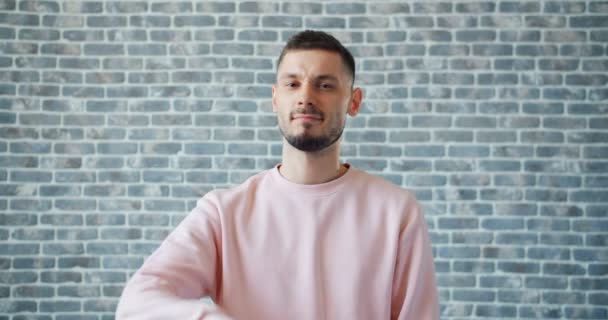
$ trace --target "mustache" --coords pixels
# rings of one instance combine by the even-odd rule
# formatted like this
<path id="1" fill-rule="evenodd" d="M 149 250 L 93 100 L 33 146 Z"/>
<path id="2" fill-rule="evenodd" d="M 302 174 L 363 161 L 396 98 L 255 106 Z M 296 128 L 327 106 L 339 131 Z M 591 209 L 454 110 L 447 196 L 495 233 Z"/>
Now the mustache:
<path id="1" fill-rule="evenodd" d="M 324 119 L 324 113 L 321 111 L 313 107 L 309 107 L 307 108 L 299 108 L 295 110 L 290 113 L 291 118 L 293 118 L 297 115 L 315 115 L 322 119 Z"/>

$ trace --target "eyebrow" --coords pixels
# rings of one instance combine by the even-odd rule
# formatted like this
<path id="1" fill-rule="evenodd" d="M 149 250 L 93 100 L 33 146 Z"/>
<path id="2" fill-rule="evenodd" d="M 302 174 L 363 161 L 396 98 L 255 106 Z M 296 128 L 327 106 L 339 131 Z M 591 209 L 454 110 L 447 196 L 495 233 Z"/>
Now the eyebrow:
<path id="1" fill-rule="evenodd" d="M 316 75 L 315 80 L 329 80 L 338 82 L 338 78 L 332 75 L 327 74 L 323 74 L 318 76 L 317 77 Z M 279 77 L 279 79 L 284 79 L 297 78 L 299 77 L 298 74 L 294 73 L 288 73 L 290 74 L 285 74 Z"/>

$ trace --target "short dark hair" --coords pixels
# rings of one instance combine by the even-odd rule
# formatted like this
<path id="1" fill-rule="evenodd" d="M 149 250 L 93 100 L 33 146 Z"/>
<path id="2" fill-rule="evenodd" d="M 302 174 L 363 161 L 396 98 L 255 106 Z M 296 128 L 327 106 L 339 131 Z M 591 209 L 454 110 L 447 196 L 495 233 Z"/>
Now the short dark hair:
<path id="1" fill-rule="evenodd" d="M 341 57 L 344 65 L 351 76 L 354 84 L 355 76 L 355 61 L 352 55 L 336 38 L 329 34 L 321 31 L 305 30 L 291 36 L 282 50 L 277 63 L 277 69 L 287 52 L 295 50 L 311 50 L 318 49 L 338 53 Z"/>

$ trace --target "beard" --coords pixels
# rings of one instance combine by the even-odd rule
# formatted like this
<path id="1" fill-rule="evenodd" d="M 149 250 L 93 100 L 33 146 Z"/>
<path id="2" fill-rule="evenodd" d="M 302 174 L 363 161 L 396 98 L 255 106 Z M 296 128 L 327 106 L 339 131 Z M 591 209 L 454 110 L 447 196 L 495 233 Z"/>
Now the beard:
<path id="1" fill-rule="evenodd" d="M 318 152 L 332 145 L 339 140 L 343 133 L 344 125 L 340 125 L 339 123 L 332 123 L 328 133 L 317 136 L 313 136 L 305 132 L 298 135 L 286 133 L 288 130 L 284 129 L 280 121 L 279 124 L 279 130 L 282 135 L 290 145 L 299 150 L 305 152 Z M 290 119 L 293 119 L 293 114 L 313 114 L 320 115 L 323 120 L 325 118 L 321 111 L 298 109 L 290 114 Z M 311 125 L 309 124 L 303 124 L 308 129 Z"/>

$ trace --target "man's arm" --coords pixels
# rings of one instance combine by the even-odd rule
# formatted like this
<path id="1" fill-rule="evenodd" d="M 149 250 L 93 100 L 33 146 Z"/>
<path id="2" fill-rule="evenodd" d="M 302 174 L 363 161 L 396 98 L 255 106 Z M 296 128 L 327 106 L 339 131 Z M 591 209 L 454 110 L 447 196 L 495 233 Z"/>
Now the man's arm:
<path id="1" fill-rule="evenodd" d="M 407 207 L 406 221 L 403 226 L 399 238 L 399 246 L 394 275 L 391 308 L 391 319 L 406 320 L 418 319 L 423 320 L 435 320 L 439 318 L 437 291 L 431 245 L 427 230 L 426 223 L 419 204 L 412 198 Z"/>
<path id="2" fill-rule="evenodd" d="M 209 296 L 217 301 L 217 297 L 221 274 L 221 234 L 220 220 L 216 206 L 206 197 L 197 202 L 197 206 L 192 211 L 163 242 L 160 246 L 144 263 L 128 282 L 123 292 L 117 308 L 116 319 L 144 320 L 159 319 L 228 319 L 218 307 L 201 300 L 201 297 Z"/>

